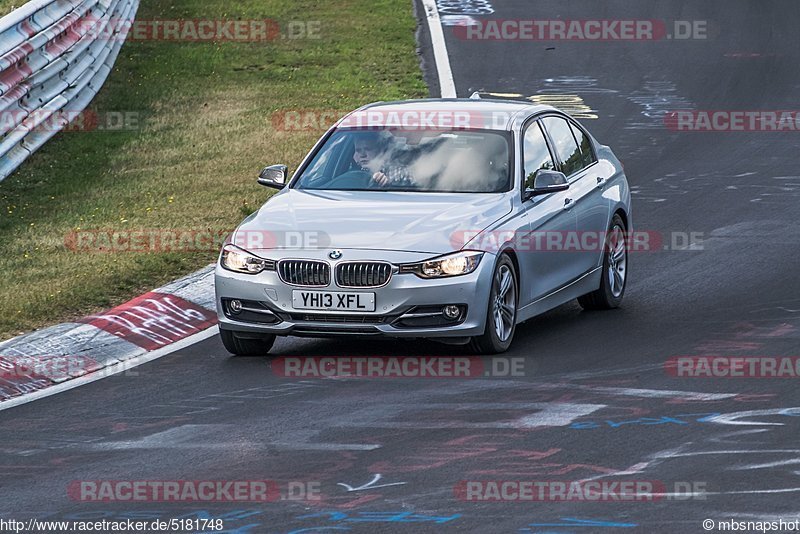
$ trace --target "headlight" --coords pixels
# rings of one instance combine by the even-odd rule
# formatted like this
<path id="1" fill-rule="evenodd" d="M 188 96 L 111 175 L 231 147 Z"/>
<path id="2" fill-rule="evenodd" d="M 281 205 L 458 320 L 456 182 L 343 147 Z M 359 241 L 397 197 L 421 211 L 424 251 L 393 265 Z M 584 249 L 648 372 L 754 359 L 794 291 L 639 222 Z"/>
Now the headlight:
<path id="1" fill-rule="evenodd" d="M 457 276 L 468 274 L 474 271 L 478 266 L 483 256 L 484 252 L 469 251 L 465 251 L 452 254 L 432 260 L 414 264 L 408 264 L 401 267 L 401 272 L 412 272 L 423 278 L 439 278 Z"/>
<path id="2" fill-rule="evenodd" d="M 274 270 L 276 265 L 274 261 L 257 257 L 242 249 L 233 245 L 229 244 L 223 248 L 220 261 L 222 266 L 226 269 L 236 272 L 250 274 L 257 274 L 265 270 Z"/>

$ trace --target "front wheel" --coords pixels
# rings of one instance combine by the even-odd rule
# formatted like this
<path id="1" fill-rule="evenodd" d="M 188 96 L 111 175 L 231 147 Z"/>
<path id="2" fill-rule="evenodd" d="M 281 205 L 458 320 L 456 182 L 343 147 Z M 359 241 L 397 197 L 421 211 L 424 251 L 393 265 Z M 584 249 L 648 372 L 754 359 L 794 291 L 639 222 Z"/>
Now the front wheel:
<path id="1" fill-rule="evenodd" d="M 276 335 L 265 335 L 258 337 L 247 337 L 244 335 L 241 337 L 234 332 L 220 329 L 220 337 L 225 349 L 233 355 L 242 356 L 258 356 L 267 355 L 275 341 Z"/>
<path id="2" fill-rule="evenodd" d="M 580 305 L 587 310 L 612 309 L 620 306 L 626 288 L 628 268 L 628 257 L 626 233 L 626 229 L 623 221 L 619 214 L 615 214 L 612 220 L 605 244 L 600 288 L 578 298 Z"/>
<path id="3" fill-rule="evenodd" d="M 513 263 L 508 256 L 504 254 L 498 260 L 493 276 L 489 299 L 485 330 L 483 335 L 471 338 L 472 349 L 479 354 L 497 354 L 507 351 L 512 342 L 515 331 L 518 299 L 517 294 L 518 283 L 516 271 Z"/>

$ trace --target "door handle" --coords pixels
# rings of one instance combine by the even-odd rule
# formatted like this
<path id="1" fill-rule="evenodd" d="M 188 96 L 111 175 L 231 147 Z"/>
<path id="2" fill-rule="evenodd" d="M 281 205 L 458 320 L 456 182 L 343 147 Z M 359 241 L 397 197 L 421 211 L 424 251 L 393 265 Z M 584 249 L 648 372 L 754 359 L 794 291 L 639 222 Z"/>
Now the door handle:
<path id="1" fill-rule="evenodd" d="M 563 210 L 567 210 L 571 209 L 574 205 L 574 200 L 571 198 L 566 198 L 564 202 Z"/>
<path id="2" fill-rule="evenodd" d="M 607 181 L 604 177 L 597 177 L 597 187 L 599 188 L 603 188 Z"/>

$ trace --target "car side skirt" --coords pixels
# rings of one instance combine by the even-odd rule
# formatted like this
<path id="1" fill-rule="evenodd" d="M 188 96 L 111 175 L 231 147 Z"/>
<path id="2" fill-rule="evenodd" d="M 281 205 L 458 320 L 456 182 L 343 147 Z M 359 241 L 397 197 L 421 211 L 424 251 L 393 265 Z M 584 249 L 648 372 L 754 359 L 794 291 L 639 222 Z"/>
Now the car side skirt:
<path id="1" fill-rule="evenodd" d="M 542 297 L 518 310 L 517 323 L 519 323 L 557 307 L 569 301 L 596 290 L 601 286 L 602 267 L 600 266 L 585 274 L 579 278 L 556 290 Z"/>

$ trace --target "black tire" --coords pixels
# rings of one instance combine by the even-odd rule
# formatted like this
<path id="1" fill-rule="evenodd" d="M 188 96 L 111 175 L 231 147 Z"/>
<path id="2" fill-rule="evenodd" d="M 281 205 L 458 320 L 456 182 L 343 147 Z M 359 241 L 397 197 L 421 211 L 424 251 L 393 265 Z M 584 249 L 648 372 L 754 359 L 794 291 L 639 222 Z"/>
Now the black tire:
<path id="1" fill-rule="evenodd" d="M 473 351 L 479 354 L 499 354 L 507 351 L 511 345 L 515 333 L 519 290 L 518 276 L 513 263 L 507 254 L 502 254 L 498 260 L 493 273 L 493 281 L 488 302 L 485 329 L 482 335 L 471 338 L 470 346 Z M 500 292 L 501 273 L 508 272 L 512 278 L 513 296 L 508 300 L 513 300 L 513 316 L 510 321 L 510 332 L 505 340 L 499 336 L 495 326 L 495 303 Z"/>
<path id="2" fill-rule="evenodd" d="M 276 339 L 276 335 L 265 335 L 258 337 L 241 337 L 232 331 L 220 329 L 220 337 L 225 348 L 229 352 L 234 355 L 241 356 L 263 356 L 268 354 Z"/>
<path id="3" fill-rule="evenodd" d="M 614 214 L 608 232 L 604 250 L 601 281 L 600 287 L 594 291 L 578 298 L 579 304 L 586 310 L 604 310 L 618 308 L 624 296 L 628 278 L 627 273 L 629 261 L 627 247 L 627 230 L 623 221 L 619 214 Z M 618 282 L 611 283 L 612 267 L 615 271 L 619 270 L 620 264 L 623 272 L 622 281 L 620 292 Z M 623 262 L 612 259 L 616 249 L 617 253 L 621 250 Z M 613 237 L 622 235 L 622 248 L 619 250 L 619 242 Z"/>

